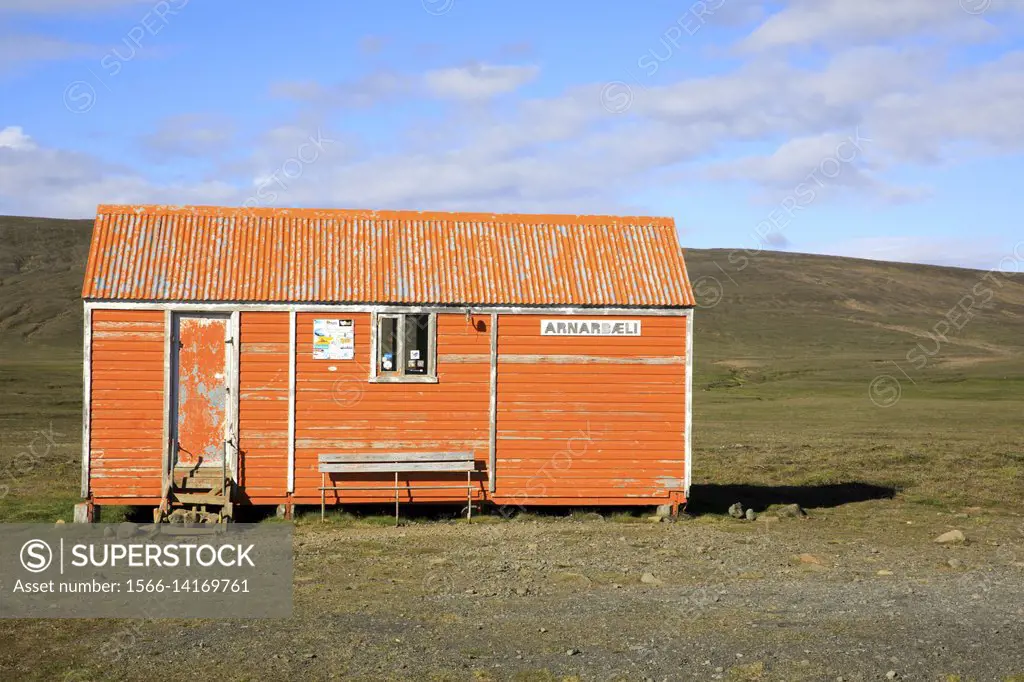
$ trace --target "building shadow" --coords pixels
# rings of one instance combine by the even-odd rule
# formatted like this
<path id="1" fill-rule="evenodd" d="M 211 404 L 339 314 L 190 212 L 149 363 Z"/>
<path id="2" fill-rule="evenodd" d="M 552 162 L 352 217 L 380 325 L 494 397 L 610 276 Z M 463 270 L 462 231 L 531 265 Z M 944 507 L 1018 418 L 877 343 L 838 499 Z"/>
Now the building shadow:
<path id="1" fill-rule="evenodd" d="M 745 508 L 751 508 L 760 513 L 772 505 L 787 504 L 797 504 L 806 509 L 837 507 L 846 504 L 878 499 L 892 499 L 897 492 L 896 488 L 860 482 L 822 485 L 796 486 L 775 486 L 736 484 L 721 485 L 717 484 L 695 485 L 691 486 L 687 512 L 692 515 L 715 514 L 727 514 L 730 506 L 738 502 Z"/>

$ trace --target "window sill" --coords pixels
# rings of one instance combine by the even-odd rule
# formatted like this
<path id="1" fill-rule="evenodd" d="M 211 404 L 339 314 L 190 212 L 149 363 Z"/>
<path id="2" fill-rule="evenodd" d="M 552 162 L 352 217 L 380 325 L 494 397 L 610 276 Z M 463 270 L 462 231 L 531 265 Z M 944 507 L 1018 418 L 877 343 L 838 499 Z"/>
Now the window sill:
<path id="1" fill-rule="evenodd" d="M 438 378 L 435 376 L 389 376 L 385 377 L 379 376 L 369 378 L 369 383 L 409 383 L 432 384 L 438 383 Z"/>

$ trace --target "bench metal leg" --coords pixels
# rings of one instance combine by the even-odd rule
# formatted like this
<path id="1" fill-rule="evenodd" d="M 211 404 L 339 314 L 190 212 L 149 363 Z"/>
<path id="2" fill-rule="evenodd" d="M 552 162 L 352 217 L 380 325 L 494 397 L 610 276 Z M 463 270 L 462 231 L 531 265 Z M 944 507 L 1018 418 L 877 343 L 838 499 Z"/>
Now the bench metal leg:
<path id="1" fill-rule="evenodd" d="M 395 526 L 397 527 L 399 524 L 399 487 L 398 474 L 396 471 L 395 476 Z"/>
<path id="2" fill-rule="evenodd" d="M 326 494 L 326 474 L 322 472 L 321 493 L 321 521 L 324 522 L 325 520 Z"/>
<path id="3" fill-rule="evenodd" d="M 472 516 L 472 488 L 471 473 L 467 471 L 467 518 L 469 522 L 471 522 Z"/>

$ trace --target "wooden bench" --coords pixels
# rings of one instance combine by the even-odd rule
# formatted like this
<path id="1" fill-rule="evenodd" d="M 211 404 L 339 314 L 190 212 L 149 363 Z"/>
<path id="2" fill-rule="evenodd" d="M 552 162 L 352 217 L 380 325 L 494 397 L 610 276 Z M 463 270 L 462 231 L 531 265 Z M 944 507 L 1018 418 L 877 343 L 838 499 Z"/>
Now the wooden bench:
<path id="1" fill-rule="evenodd" d="M 439 473 L 466 472 L 466 484 L 448 485 L 406 486 L 408 490 L 465 490 L 467 494 L 467 518 L 472 519 L 472 494 L 474 486 L 471 477 L 476 468 L 473 452 L 436 452 L 428 453 L 390 452 L 386 453 L 363 453 L 319 454 L 318 459 L 318 469 L 322 476 L 321 495 L 321 519 L 325 520 L 327 492 L 380 490 L 380 486 L 328 486 L 328 475 L 335 473 L 364 474 L 369 473 L 394 473 L 395 519 L 398 524 L 400 486 L 399 473 Z"/>

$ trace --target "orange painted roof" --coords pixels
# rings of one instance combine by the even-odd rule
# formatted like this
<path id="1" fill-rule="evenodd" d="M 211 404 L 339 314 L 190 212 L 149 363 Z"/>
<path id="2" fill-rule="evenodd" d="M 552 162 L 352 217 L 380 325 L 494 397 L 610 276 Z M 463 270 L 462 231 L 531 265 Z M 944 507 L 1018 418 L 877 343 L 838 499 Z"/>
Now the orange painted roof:
<path id="1" fill-rule="evenodd" d="M 100 205 L 97 212 L 83 291 L 84 298 L 111 300 L 230 301 L 431 304 L 689 306 L 695 303 L 672 218 L 553 215 L 532 215 L 390 211 Z"/>

